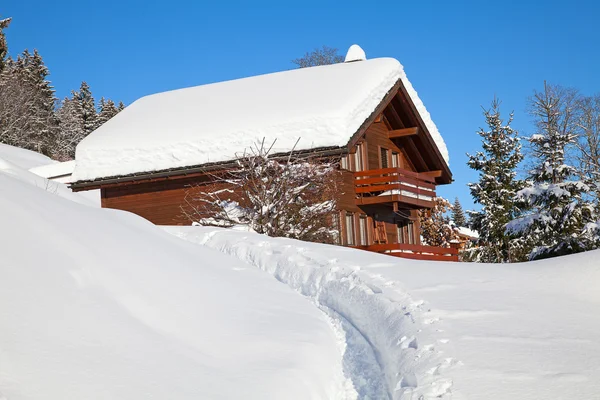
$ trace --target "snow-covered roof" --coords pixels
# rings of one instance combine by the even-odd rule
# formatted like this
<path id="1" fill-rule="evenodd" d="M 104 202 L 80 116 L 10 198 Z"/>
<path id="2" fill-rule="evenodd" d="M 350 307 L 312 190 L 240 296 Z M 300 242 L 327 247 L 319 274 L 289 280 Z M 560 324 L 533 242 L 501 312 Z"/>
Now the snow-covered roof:
<path id="1" fill-rule="evenodd" d="M 478 232 L 467 227 L 457 227 L 455 228 L 460 235 L 466 236 L 473 239 L 477 239 L 479 238 L 479 234 Z"/>
<path id="2" fill-rule="evenodd" d="M 401 79 L 441 153 L 448 164 L 448 152 L 439 132 L 406 76 L 402 65 L 393 58 L 379 58 L 370 60 L 298 69 L 154 94 L 139 99 L 87 137 L 77 146 L 76 155 L 77 164 L 73 176 L 73 181 L 85 181 L 109 177 L 195 166 L 209 163 L 229 161 L 264 138 L 268 145 L 277 140 L 272 153 L 291 151 L 300 137 L 296 150 L 345 146 L 397 82 Z"/>
<path id="3" fill-rule="evenodd" d="M 68 176 L 72 174 L 74 170 L 75 166 L 75 160 L 70 161 L 53 163 L 32 168 L 29 169 L 29 171 L 39 176 L 49 179 L 60 177 Z"/>

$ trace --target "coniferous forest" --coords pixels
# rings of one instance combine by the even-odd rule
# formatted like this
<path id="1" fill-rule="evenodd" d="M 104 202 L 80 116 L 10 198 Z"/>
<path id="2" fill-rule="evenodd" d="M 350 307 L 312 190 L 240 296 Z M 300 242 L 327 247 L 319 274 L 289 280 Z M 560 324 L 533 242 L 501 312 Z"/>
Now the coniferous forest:
<path id="1" fill-rule="evenodd" d="M 10 26 L 11 18 L 0 19 L 0 143 L 6 144 L 39 152 L 57 160 L 64 161 L 74 158 L 76 145 L 86 136 L 115 115 L 125 107 L 121 101 L 117 105 L 113 100 L 101 98 L 98 103 L 94 98 L 87 82 L 82 82 L 78 90 L 73 90 L 69 96 L 59 100 L 49 79 L 50 72 L 38 50 L 29 51 L 27 48 L 15 57 L 8 56 L 8 45 L 4 31 Z"/>

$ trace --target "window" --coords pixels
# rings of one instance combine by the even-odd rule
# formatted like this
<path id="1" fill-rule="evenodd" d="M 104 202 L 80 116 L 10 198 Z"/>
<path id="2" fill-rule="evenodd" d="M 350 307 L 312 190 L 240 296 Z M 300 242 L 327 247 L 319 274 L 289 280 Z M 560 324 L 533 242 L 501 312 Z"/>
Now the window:
<path id="1" fill-rule="evenodd" d="M 368 244 L 368 223 L 367 216 L 365 215 L 361 215 L 359 221 L 360 241 L 360 245 L 365 246 L 369 245 Z"/>
<path id="2" fill-rule="evenodd" d="M 394 152 L 392 152 L 392 157 L 391 159 L 392 167 L 397 168 L 398 166 L 398 153 Z"/>
<path id="3" fill-rule="evenodd" d="M 403 221 L 397 225 L 398 239 L 398 243 L 411 244 L 415 244 L 414 225 L 412 221 Z"/>
<path id="4" fill-rule="evenodd" d="M 345 217 L 346 243 L 349 246 L 354 246 L 355 244 L 355 233 L 354 214 L 352 213 L 346 213 Z"/>
<path id="5" fill-rule="evenodd" d="M 398 224 L 397 227 L 398 239 L 398 243 L 405 243 L 406 238 L 405 237 L 405 226 L 402 224 Z"/>
<path id="6" fill-rule="evenodd" d="M 337 244 L 341 245 L 342 243 L 342 234 L 340 226 L 340 222 L 341 214 L 338 212 L 332 215 L 332 227 L 333 229 L 336 233 L 335 240 L 335 244 Z"/>
<path id="7" fill-rule="evenodd" d="M 388 168 L 389 164 L 388 163 L 388 156 L 389 150 L 385 148 L 381 147 L 380 150 L 380 154 L 381 168 Z"/>
<path id="8" fill-rule="evenodd" d="M 364 147 L 362 143 L 358 143 L 356 147 L 355 160 L 356 171 L 363 171 L 364 169 Z"/>
<path id="9" fill-rule="evenodd" d="M 409 222 L 407 225 L 407 242 L 410 244 L 415 244 L 414 231 L 414 229 L 413 222 Z"/>
<path id="10" fill-rule="evenodd" d="M 340 161 L 340 165 L 341 169 L 349 170 L 348 156 L 343 156 Z"/>

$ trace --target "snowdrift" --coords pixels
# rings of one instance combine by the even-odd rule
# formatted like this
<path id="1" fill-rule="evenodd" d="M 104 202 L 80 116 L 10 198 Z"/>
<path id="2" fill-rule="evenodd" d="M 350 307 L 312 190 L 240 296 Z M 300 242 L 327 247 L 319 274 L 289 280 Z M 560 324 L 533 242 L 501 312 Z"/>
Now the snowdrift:
<path id="1" fill-rule="evenodd" d="M 266 274 L 229 256 L 179 240 L 132 214 L 78 204 L 40 186 L 32 175 L 2 160 L 4 167 L 0 177 L 0 399 L 16 400 L 89 399 L 327 399 L 356 397 L 342 373 L 343 344 L 329 318 L 304 298 Z"/>
<path id="2" fill-rule="evenodd" d="M 353 363 L 374 376 L 379 372 L 388 396 L 395 399 L 431 399 L 435 398 L 470 399 L 597 399 L 600 392 L 600 345 L 598 341 L 600 301 L 600 251 L 523 264 L 499 265 L 413 261 L 344 248 L 267 237 L 251 233 L 205 227 L 167 227 L 172 234 L 231 255 L 268 272 L 347 321 L 346 368 Z M 353 337 L 364 338 L 372 354 L 370 359 L 365 349 Z M 348 362 L 347 358 L 357 351 L 361 355 Z M 367 385 L 359 393 L 368 393 Z"/>

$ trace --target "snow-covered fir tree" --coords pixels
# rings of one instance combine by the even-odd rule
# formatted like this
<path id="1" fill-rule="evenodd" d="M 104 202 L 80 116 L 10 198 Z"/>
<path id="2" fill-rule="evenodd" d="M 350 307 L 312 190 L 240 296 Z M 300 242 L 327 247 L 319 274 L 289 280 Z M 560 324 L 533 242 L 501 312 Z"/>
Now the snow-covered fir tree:
<path id="1" fill-rule="evenodd" d="M 530 260 L 580 252 L 594 247 L 594 239 L 587 227 L 596 220 L 593 205 L 588 201 L 591 187 L 577 177 L 576 169 L 567 163 L 565 155 L 568 147 L 576 144 L 576 108 L 577 96 L 575 91 L 544 83 L 544 91 L 534 93 L 530 101 L 530 111 L 536 122 L 536 134 L 530 137 L 532 157 L 537 163 L 530 173 L 529 186 L 518 192 L 518 198 L 532 206 L 532 212 L 513 221 L 508 226 L 509 231 L 526 236 L 534 242 L 535 246 L 529 255 Z"/>
<path id="2" fill-rule="evenodd" d="M 8 54 L 8 47 L 5 36 L 4 31 L 9 25 L 11 21 L 11 18 L 0 19 L 0 73 L 4 69 L 5 61 Z"/>
<path id="3" fill-rule="evenodd" d="M 119 110 L 112 100 L 106 100 L 102 97 L 99 104 L 99 110 L 96 121 L 96 128 L 98 128 L 117 114 L 119 113 Z"/>
<path id="4" fill-rule="evenodd" d="M 501 118 L 500 107 L 500 101 L 494 99 L 489 110 L 484 110 L 484 115 L 488 129 L 481 129 L 477 132 L 482 139 L 482 146 L 483 150 L 473 155 L 469 155 L 468 166 L 479 172 L 479 181 L 469 185 L 474 201 L 482 206 L 480 211 L 475 212 L 471 211 L 471 228 L 479 232 L 479 247 L 472 250 L 470 257 L 473 261 L 488 262 L 512 262 L 518 259 L 515 248 L 518 243 L 505 232 L 506 224 L 520 214 L 521 210 L 515 197 L 517 192 L 524 187 L 524 182 L 516 178 L 516 168 L 523 158 L 518 133 L 510 127 L 513 117 L 512 112 L 506 122 Z"/>
<path id="5" fill-rule="evenodd" d="M 450 220 L 445 214 L 453 207 L 448 200 L 442 197 L 436 197 L 434 200 L 434 207 L 428 212 L 422 212 L 420 215 L 421 236 L 425 245 L 440 247 L 447 247 L 451 241 L 457 238 L 450 224 Z"/>
<path id="6" fill-rule="evenodd" d="M 117 111 L 119 112 L 125 109 L 125 106 L 123 102 L 121 101 L 120 101 L 117 107 Z"/>
<path id="7" fill-rule="evenodd" d="M 58 125 L 55 117 L 54 110 L 56 100 L 53 88 L 47 78 L 49 72 L 38 52 L 31 53 L 26 50 L 15 60 L 8 58 L 0 77 L 0 142 L 36 151 L 48 155 L 52 155 L 52 145 L 57 133 Z"/>
<path id="8" fill-rule="evenodd" d="M 86 136 L 94 130 L 97 126 L 97 115 L 95 101 L 90 88 L 88 84 L 84 81 L 83 81 L 78 92 L 76 92 L 74 97 L 80 104 L 84 128 Z"/>
<path id="9" fill-rule="evenodd" d="M 60 106 L 57 111 L 57 117 L 59 121 L 59 132 L 56 143 L 56 153 L 55 158 L 61 161 L 69 160 L 75 158 L 75 150 L 76 146 L 86 135 L 84 127 L 83 114 L 81 107 L 81 103 L 75 99 L 75 93 L 72 93 L 72 97 L 63 99 Z"/>
<path id="10" fill-rule="evenodd" d="M 465 227 L 467 226 L 467 222 L 462 206 L 459 201 L 458 197 L 456 197 L 451 212 L 452 219 L 455 225 L 459 227 Z"/>

